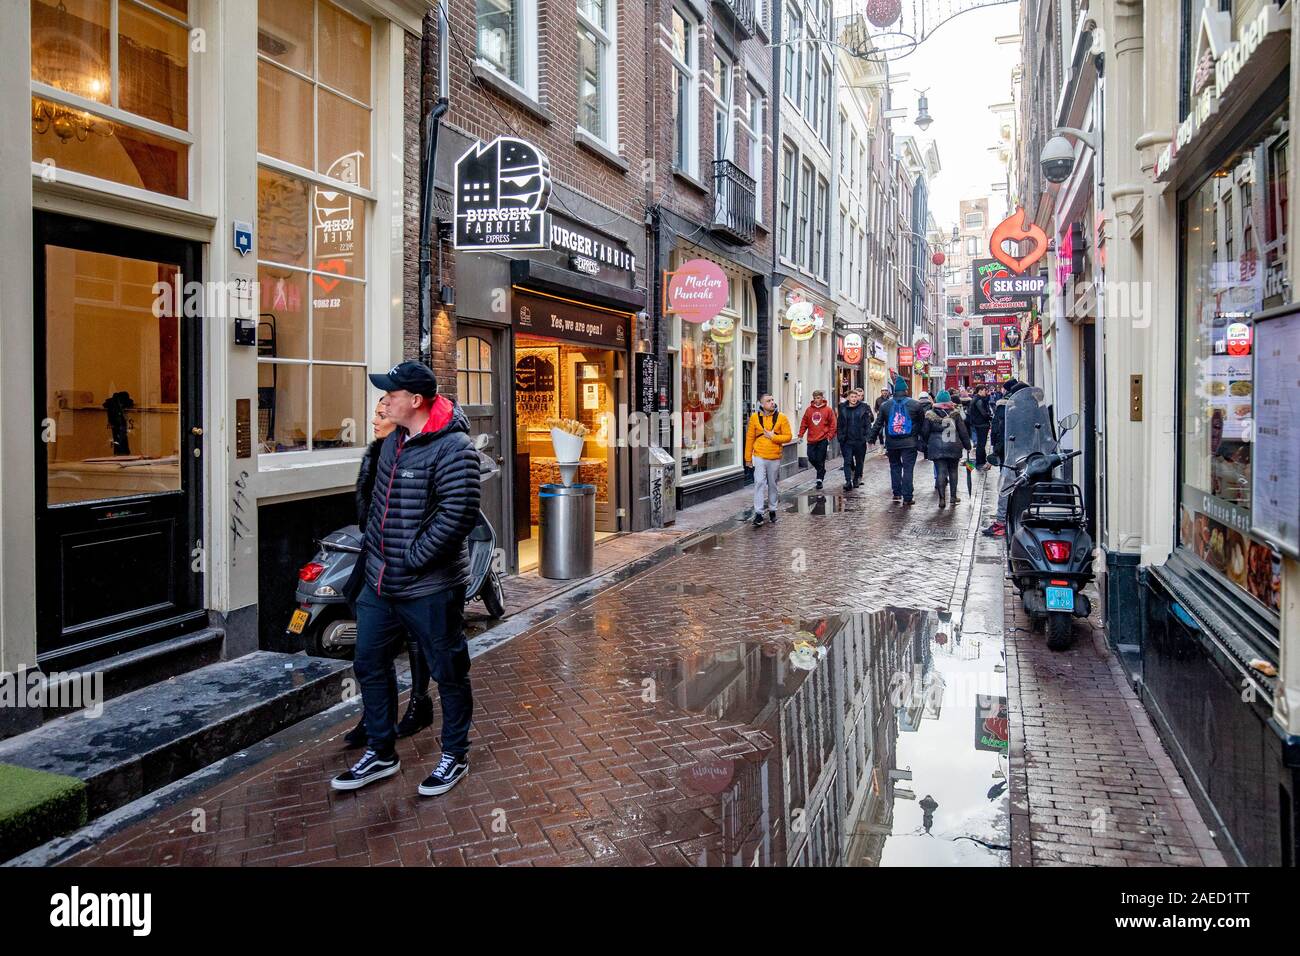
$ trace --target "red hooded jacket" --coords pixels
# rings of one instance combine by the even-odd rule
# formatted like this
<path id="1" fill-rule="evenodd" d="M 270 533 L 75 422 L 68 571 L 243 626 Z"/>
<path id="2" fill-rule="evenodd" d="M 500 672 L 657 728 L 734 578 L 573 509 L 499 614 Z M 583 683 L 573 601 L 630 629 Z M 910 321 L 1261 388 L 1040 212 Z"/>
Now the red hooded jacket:
<path id="1" fill-rule="evenodd" d="M 809 442 L 833 439 L 836 434 L 836 415 L 831 406 L 823 401 L 821 405 L 811 404 L 807 407 L 803 415 L 799 431 L 799 437 L 803 437 L 806 433 Z"/>

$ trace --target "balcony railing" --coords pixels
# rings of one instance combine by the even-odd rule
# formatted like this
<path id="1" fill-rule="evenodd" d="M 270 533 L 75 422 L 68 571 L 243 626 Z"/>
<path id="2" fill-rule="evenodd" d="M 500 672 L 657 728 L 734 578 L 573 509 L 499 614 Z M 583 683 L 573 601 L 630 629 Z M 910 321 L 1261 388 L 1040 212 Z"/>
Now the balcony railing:
<path id="1" fill-rule="evenodd" d="M 745 37 L 752 37 L 756 35 L 757 25 L 757 17 L 755 0 L 714 0 L 721 6 L 728 11 L 736 24 L 739 32 L 743 33 Z"/>
<path id="2" fill-rule="evenodd" d="M 748 244 L 753 242 L 755 237 L 755 181 L 730 160 L 715 160 L 714 165 L 714 212 L 711 228 L 728 235 L 737 241 Z"/>

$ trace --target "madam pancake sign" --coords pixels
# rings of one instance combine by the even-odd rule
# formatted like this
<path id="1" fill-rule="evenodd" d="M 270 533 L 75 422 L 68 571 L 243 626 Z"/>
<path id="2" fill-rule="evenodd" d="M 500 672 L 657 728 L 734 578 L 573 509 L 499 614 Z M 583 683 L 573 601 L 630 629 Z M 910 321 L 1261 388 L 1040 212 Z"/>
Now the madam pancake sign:
<path id="1" fill-rule="evenodd" d="M 692 259 L 683 264 L 681 268 L 673 272 L 666 272 L 664 278 L 664 313 L 679 315 L 685 322 L 702 323 L 714 318 L 728 303 L 729 287 L 726 274 L 718 264 L 702 259 Z"/>

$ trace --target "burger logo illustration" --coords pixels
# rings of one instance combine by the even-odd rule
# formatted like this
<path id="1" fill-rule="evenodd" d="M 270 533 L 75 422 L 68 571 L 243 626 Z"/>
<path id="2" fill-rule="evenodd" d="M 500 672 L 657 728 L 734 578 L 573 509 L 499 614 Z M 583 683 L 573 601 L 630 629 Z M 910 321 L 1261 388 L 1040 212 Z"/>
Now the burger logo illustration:
<path id="1" fill-rule="evenodd" d="M 722 344 L 727 344 L 735 340 L 735 320 L 726 316 L 718 315 L 705 323 L 704 327 L 708 330 L 713 341 Z"/>
<path id="2" fill-rule="evenodd" d="M 800 301 L 790 306 L 786 312 L 786 318 L 790 325 L 790 336 L 797 341 L 804 341 L 810 339 L 822 326 L 822 317 L 812 303 L 807 301 Z"/>
<path id="3" fill-rule="evenodd" d="M 525 249 L 546 247 L 548 236 L 545 213 L 551 191 L 550 163 L 544 153 L 534 145 L 513 137 L 498 137 L 490 143 L 473 145 L 457 161 L 455 167 L 455 249 L 504 248 Z"/>

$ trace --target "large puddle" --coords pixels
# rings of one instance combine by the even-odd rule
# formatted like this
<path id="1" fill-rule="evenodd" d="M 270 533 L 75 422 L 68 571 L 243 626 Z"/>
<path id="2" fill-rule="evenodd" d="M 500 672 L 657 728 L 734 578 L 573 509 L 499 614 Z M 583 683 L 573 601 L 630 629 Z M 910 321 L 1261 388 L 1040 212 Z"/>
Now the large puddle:
<path id="1" fill-rule="evenodd" d="M 710 866 L 1008 865 L 1007 729 L 1002 642 L 963 639 L 935 614 L 892 608 L 881 611 L 788 622 L 795 638 L 734 644 L 664 662 L 653 674 L 661 703 L 727 723 L 755 750 L 723 759 L 712 757 L 673 772 L 680 788 L 703 797 L 702 814 L 646 809 L 656 828 L 678 846 L 691 863 Z"/>

